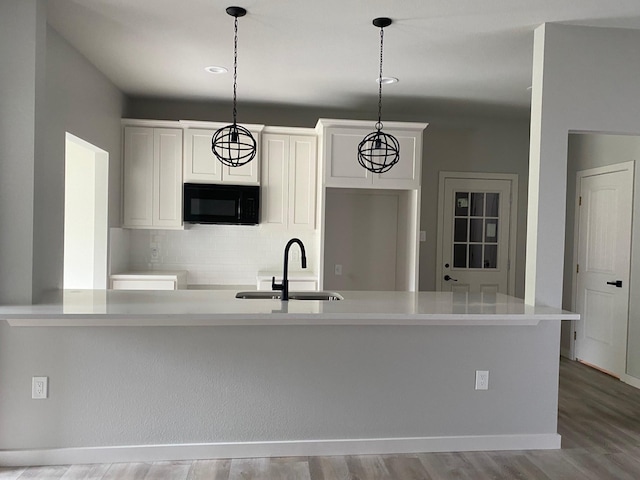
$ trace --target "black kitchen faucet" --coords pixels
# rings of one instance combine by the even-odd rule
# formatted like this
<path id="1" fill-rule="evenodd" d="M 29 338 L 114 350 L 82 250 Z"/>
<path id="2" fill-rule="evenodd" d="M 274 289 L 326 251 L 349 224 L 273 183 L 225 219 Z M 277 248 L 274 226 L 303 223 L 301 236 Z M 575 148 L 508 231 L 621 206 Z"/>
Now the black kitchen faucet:
<path id="1" fill-rule="evenodd" d="M 302 268 L 307 268 L 306 261 L 306 255 L 305 248 L 301 240 L 297 238 L 291 238 L 286 245 L 284 251 L 283 279 L 281 284 L 275 284 L 275 277 L 272 277 L 272 290 L 280 290 L 283 292 L 281 296 L 281 301 L 289 301 L 288 271 L 288 260 L 290 247 L 295 243 L 299 245 L 301 252 L 301 262 Z"/>

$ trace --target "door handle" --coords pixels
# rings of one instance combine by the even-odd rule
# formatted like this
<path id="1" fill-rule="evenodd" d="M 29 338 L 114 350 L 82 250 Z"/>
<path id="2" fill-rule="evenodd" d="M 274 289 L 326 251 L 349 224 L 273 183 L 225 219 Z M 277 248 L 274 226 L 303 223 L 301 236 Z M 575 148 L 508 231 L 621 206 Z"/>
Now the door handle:
<path id="1" fill-rule="evenodd" d="M 620 280 L 615 280 L 617 281 L 612 281 L 606 282 L 608 286 L 609 285 L 613 285 L 617 287 L 618 288 L 622 288 L 622 281 Z"/>
<path id="2" fill-rule="evenodd" d="M 444 280 L 447 281 L 452 281 L 457 282 L 458 280 L 453 278 L 447 274 L 447 275 L 444 276 Z"/>

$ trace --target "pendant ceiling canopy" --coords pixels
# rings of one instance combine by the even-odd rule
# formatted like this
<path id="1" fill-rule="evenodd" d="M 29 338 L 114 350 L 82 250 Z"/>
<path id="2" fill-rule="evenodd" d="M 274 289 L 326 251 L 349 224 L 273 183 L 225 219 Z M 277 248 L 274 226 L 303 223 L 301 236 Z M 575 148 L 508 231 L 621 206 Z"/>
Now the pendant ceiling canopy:
<path id="1" fill-rule="evenodd" d="M 379 86 L 378 97 L 378 120 L 375 126 L 375 131 L 365 136 L 358 146 L 358 161 L 362 167 L 374 173 L 383 173 L 391 169 L 399 160 L 399 142 L 395 137 L 382 131 L 383 125 L 381 120 L 383 75 L 383 50 L 384 28 L 392 24 L 392 19 L 385 17 L 380 17 L 373 20 L 372 24 L 380 29 L 380 57 L 378 82 Z"/>
<path id="2" fill-rule="evenodd" d="M 243 7 L 231 6 L 226 9 L 226 13 L 234 18 L 234 61 L 233 84 L 233 123 L 217 130 L 212 138 L 212 151 L 218 160 L 225 165 L 232 167 L 239 167 L 253 160 L 256 155 L 257 147 L 256 140 L 248 130 L 241 126 L 237 125 L 237 55 L 238 33 L 238 18 L 245 16 L 247 12 Z"/>

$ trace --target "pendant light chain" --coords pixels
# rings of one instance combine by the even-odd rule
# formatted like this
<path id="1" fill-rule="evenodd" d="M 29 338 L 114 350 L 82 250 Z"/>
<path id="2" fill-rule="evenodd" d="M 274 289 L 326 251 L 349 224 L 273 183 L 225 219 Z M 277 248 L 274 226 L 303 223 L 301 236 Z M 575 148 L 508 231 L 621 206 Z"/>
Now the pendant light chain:
<path id="1" fill-rule="evenodd" d="M 238 34 L 238 18 L 236 15 L 234 25 L 234 63 L 233 86 L 233 124 L 236 125 L 237 111 L 237 56 Z"/>
<path id="2" fill-rule="evenodd" d="M 384 36 L 384 28 L 392 24 L 392 19 L 384 17 L 380 17 L 373 20 L 373 26 L 380 28 L 380 44 L 378 88 L 378 116 L 374 131 L 365 136 L 358 146 L 358 154 L 357 159 L 359 164 L 367 170 L 375 174 L 381 174 L 390 170 L 400 159 L 400 146 L 397 138 L 392 135 L 382 131 L 383 126 L 381 118 L 382 104 L 382 87 Z"/>
<path id="3" fill-rule="evenodd" d="M 243 126 L 237 124 L 237 67 L 238 45 L 238 17 L 242 17 L 247 13 L 246 9 L 236 6 L 231 6 L 226 9 L 227 14 L 234 17 L 234 50 L 233 83 L 233 123 L 225 126 L 217 130 L 212 137 L 211 149 L 215 157 L 223 164 L 230 167 L 239 167 L 246 164 L 255 158 L 257 151 L 257 142 L 249 130 Z"/>
<path id="4" fill-rule="evenodd" d="M 380 54 L 379 77 L 378 79 L 379 85 L 378 114 L 378 121 L 375 127 L 379 132 L 383 126 L 381 121 L 382 99 L 382 84 L 383 62 L 383 50 L 384 32 L 384 28 L 380 28 Z"/>

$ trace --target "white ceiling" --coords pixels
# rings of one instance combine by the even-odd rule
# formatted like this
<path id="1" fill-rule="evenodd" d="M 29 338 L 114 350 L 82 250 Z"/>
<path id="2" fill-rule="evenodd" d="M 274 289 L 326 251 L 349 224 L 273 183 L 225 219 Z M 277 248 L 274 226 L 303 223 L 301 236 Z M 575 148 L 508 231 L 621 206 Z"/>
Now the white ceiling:
<path id="1" fill-rule="evenodd" d="M 233 66 L 233 18 L 224 13 L 227 6 L 240 5 L 248 10 L 248 15 L 239 19 L 238 98 L 243 102 L 349 108 L 376 101 L 379 52 L 379 30 L 371 24 L 373 18 L 387 15 L 395 22 L 385 30 L 384 75 L 399 77 L 400 83 L 383 87 L 385 108 L 407 108 L 445 101 L 528 110 L 530 94 L 533 30 L 545 21 L 608 27 L 640 28 L 640 0 L 629 0 L 241 0 L 111 0 L 47 0 L 48 22 L 127 94 L 133 96 L 226 101 L 232 97 L 232 73 L 214 76 L 203 71 L 209 65 Z"/>

